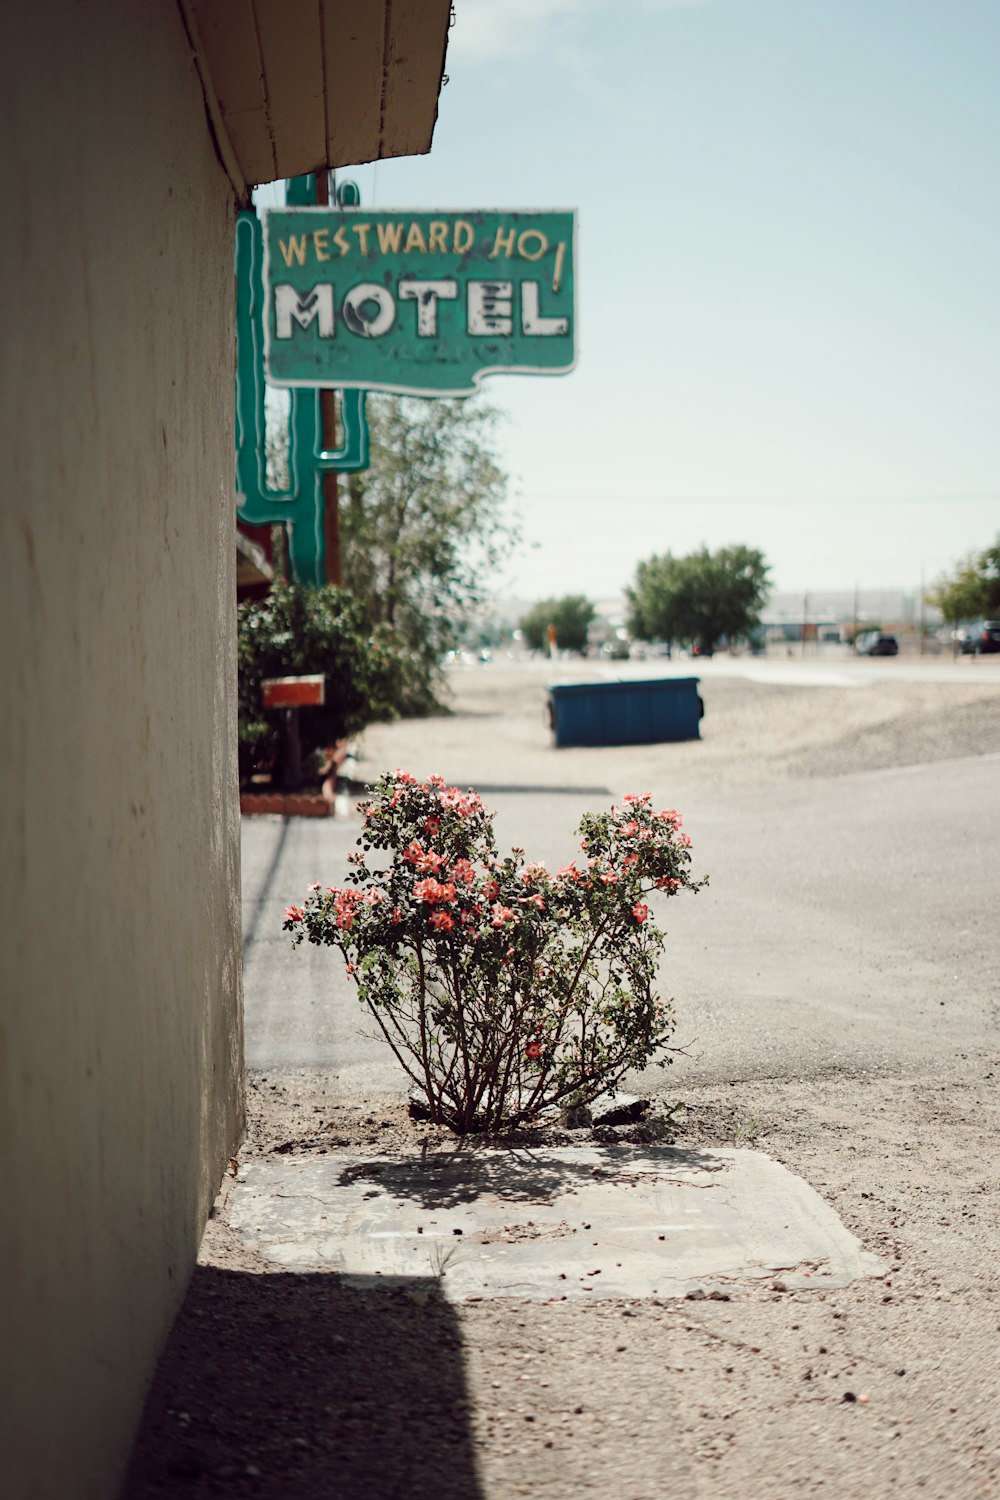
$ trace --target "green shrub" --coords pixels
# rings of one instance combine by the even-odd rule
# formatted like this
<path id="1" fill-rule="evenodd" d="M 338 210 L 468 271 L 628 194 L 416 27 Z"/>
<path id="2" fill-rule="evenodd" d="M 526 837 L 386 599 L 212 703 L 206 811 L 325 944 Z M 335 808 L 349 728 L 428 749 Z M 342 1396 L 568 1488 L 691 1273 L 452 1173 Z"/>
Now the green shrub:
<path id="1" fill-rule="evenodd" d="M 238 606 L 239 744 L 240 779 L 244 782 L 255 772 L 276 770 L 280 749 L 281 711 L 265 711 L 261 701 L 261 685 L 266 678 L 324 673 L 327 678 L 327 705 L 299 711 L 303 765 L 314 752 L 358 732 L 371 721 L 396 717 L 407 674 L 405 657 L 385 628 L 371 629 L 359 604 L 345 591 L 332 586 L 314 588 L 279 582 L 266 598 Z"/>

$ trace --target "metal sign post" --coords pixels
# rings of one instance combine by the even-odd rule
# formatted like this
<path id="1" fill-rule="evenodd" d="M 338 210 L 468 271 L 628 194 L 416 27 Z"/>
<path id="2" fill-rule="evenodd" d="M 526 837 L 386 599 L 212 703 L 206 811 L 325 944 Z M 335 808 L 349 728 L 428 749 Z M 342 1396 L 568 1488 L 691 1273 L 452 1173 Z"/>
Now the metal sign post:
<path id="1" fill-rule="evenodd" d="M 288 790 L 297 791 L 302 781 L 302 767 L 299 713 L 303 708 L 321 706 L 326 704 L 326 678 L 321 674 L 264 679 L 261 696 L 263 709 L 283 710 L 281 767 L 283 785 Z"/>
<path id="2" fill-rule="evenodd" d="M 237 454 L 237 513 L 242 521 L 254 525 L 280 522 L 288 528 L 290 569 L 297 582 L 318 586 L 328 581 L 327 544 L 324 474 L 368 468 L 369 448 L 364 389 L 355 388 L 342 394 L 341 406 L 343 441 L 339 448 L 326 445 L 323 409 L 324 394 L 316 390 L 292 391 L 288 430 L 288 488 L 281 490 L 267 483 L 266 422 L 263 311 L 264 307 L 262 226 L 256 212 L 238 213 L 236 228 L 236 313 L 237 347 L 236 400 Z M 315 198 L 314 178 L 296 179 L 288 187 L 297 196 Z"/>

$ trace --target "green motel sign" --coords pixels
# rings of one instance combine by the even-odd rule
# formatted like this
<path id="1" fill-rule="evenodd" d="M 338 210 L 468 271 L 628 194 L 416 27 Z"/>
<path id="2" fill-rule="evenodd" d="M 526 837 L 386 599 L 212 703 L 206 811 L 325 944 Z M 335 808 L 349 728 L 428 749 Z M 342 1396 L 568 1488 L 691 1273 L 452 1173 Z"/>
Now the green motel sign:
<path id="1" fill-rule="evenodd" d="M 496 373 L 563 374 L 573 368 L 576 356 L 576 214 L 566 211 L 387 212 L 319 207 L 269 209 L 264 220 L 264 313 L 266 374 L 274 385 L 368 389 L 432 396 L 471 395 L 484 377 Z"/>

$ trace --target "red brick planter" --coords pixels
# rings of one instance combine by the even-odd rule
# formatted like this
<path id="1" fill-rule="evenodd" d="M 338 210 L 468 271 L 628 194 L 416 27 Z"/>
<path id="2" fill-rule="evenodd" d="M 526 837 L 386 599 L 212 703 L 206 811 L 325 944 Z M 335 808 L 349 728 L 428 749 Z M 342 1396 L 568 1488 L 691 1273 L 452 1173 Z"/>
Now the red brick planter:
<path id="1" fill-rule="evenodd" d="M 327 799 L 319 794 L 243 793 L 240 797 L 240 809 L 242 815 L 275 814 L 286 816 L 326 817 L 331 815 L 332 809 Z"/>
<path id="2" fill-rule="evenodd" d="M 321 793 L 242 792 L 240 796 L 240 809 L 242 815 L 275 814 L 286 816 L 325 817 L 334 815 L 334 804 L 337 774 L 342 767 L 347 754 L 348 740 L 341 740 L 330 751 L 330 772 L 324 780 Z"/>

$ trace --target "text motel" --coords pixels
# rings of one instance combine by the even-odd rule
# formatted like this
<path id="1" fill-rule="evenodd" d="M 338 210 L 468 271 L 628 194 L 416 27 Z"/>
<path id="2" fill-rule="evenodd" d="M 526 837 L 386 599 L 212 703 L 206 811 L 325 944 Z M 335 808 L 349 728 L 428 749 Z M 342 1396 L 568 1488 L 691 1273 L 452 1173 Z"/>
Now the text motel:
<path id="1" fill-rule="evenodd" d="M 293 339 L 296 329 L 309 329 L 315 324 L 319 338 L 334 338 L 340 323 L 351 333 L 366 338 L 383 338 L 403 317 L 411 318 L 418 338 L 439 338 L 453 318 L 462 318 L 467 334 L 494 338 L 520 334 L 532 337 L 556 337 L 568 334 L 569 317 L 545 315 L 542 308 L 542 283 L 538 281 L 474 280 L 400 278 L 394 292 L 378 282 L 353 284 L 340 299 L 333 283 L 322 282 L 305 292 L 287 283 L 274 286 L 274 336 L 279 340 Z"/>

